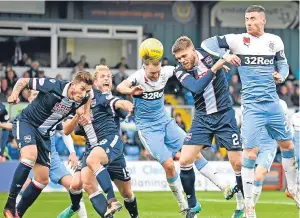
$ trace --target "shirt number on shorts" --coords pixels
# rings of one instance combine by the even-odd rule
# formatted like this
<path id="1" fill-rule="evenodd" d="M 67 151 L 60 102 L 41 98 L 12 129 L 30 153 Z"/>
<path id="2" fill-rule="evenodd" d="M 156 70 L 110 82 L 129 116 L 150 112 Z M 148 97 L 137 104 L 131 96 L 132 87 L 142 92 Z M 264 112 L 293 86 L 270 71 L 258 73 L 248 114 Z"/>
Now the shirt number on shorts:
<path id="1" fill-rule="evenodd" d="M 285 131 L 288 132 L 290 131 L 290 129 L 288 121 L 285 121 L 284 123 L 285 127 Z"/>
<path id="2" fill-rule="evenodd" d="M 238 134 L 234 133 L 235 134 L 232 134 L 233 145 L 238 146 L 239 145 L 239 141 Z"/>

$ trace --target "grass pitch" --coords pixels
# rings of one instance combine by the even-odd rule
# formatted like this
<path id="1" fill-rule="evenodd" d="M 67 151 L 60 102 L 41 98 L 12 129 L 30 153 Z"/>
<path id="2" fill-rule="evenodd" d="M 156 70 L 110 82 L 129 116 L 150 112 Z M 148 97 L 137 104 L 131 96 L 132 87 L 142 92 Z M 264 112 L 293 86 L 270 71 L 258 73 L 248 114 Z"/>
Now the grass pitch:
<path id="1" fill-rule="evenodd" d="M 183 218 L 179 213 L 179 208 L 171 192 L 136 192 L 135 194 L 137 198 L 139 211 L 141 218 Z M 280 191 L 264 191 L 256 208 L 258 218 L 300 218 L 298 210 L 292 200 L 285 197 L 284 192 Z M 26 214 L 23 218 L 56 218 L 59 213 L 70 204 L 68 193 L 42 193 L 41 195 L 31 208 L 29 208 Z M 235 199 L 229 201 L 223 200 L 221 192 L 197 192 L 197 196 L 202 205 L 202 212 L 199 213 L 198 218 L 230 218 L 235 208 L 236 204 Z M 84 198 L 88 213 L 88 217 L 99 217 L 94 210 L 88 199 L 86 194 L 84 194 Z M 125 208 L 124 208 L 113 217 L 117 218 L 130 218 Z M 3 209 L 7 197 L 7 193 L 0 193 L 0 205 Z M 118 200 L 123 200 L 118 193 L 117 193 Z M 75 215 L 74 217 L 76 218 L 79 216 Z M 2 213 L 0 217 L 3 217 Z"/>

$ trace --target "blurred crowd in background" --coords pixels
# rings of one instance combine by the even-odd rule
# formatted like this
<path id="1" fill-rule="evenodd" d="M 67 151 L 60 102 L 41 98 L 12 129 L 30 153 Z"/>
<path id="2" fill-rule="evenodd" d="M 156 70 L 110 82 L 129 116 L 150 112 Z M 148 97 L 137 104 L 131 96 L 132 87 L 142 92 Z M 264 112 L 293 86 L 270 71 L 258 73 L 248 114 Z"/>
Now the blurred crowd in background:
<path id="1" fill-rule="evenodd" d="M 17 61 L 13 59 L 12 63 L 4 64 L 0 64 L 0 75 L 1 85 L 0 102 L 7 102 L 7 98 L 11 93 L 14 86 L 18 79 L 13 67 L 18 66 L 27 67 L 27 70 L 24 72 L 22 77 L 27 78 L 35 77 L 40 78 L 46 77 L 45 72 L 40 69 L 40 64 L 38 60 L 33 60 L 25 53 L 24 53 L 21 60 Z M 136 131 L 134 130 L 125 130 L 123 129 L 121 133 L 124 144 L 124 152 L 128 160 L 151 160 L 152 158 L 150 154 L 144 149 Z M 288 78 L 284 83 L 277 86 L 277 90 L 279 97 L 285 101 L 289 107 L 299 107 L 299 79 L 291 70 Z M 175 76 L 169 79 L 164 93 L 174 95 L 180 105 L 193 105 L 193 99 L 192 94 L 181 86 Z M 237 107 L 241 105 L 241 97 L 240 93 L 242 88 L 240 79 L 236 69 L 233 67 L 227 75 L 229 85 L 229 89 L 231 96 L 232 104 Z M 72 68 L 72 74 L 87 68 L 95 68 L 95 66 L 90 66 L 85 55 L 81 56 L 80 60 L 73 60 L 71 53 L 67 53 L 65 58 L 59 65 L 59 67 Z M 122 57 L 114 66 L 108 66 L 112 69 L 117 69 L 117 73 L 114 74 L 113 79 L 113 94 L 119 96 L 115 89 L 117 85 L 127 78 L 128 74 L 125 72 L 130 68 L 126 61 L 126 57 Z M 209 160 L 227 160 L 227 155 L 226 150 L 219 147 L 214 141 L 213 146 L 210 148 L 203 151 L 204 156 Z M 7 159 L 18 159 L 19 153 L 15 142 L 10 133 L 10 137 L 6 153 Z M 72 134 L 77 154 L 79 157 L 84 151 L 85 142 L 83 137 Z M 58 134 L 56 138 L 56 143 L 57 149 L 60 155 L 67 157 L 68 152 L 60 135 Z M 187 131 L 188 127 L 184 122 L 180 113 L 174 113 L 173 115 L 177 123 L 183 130 Z M 26 87 L 22 92 L 20 98 L 21 102 L 28 102 L 28 90 Z M 99 59 L 99 65 L 106 65 L 106 60 L 104 56 Z M 170 64 L 167 58 L 163 58 L 162 63 L 163 66 Z M 62 79 L 62 75 L 60 74 L 58 68 L 58 72 L 56 76 L 57 79 Z M 278 152 L 278 157 L 274 160 L 280 161 L 280 152 Z M 130 96 L 120 96 L 123 98 L 130 100 Z M 175 159 L 179 159 L 179 152 L 175 157 Z M 135 122 L 132 118 L 129 122 Z"/>

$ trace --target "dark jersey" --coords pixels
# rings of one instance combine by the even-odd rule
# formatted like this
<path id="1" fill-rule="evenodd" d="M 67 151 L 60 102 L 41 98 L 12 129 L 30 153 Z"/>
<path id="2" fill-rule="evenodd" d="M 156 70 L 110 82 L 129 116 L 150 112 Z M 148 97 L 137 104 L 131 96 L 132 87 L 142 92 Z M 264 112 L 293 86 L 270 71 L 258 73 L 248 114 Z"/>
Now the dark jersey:
<path id="1" fill-rule="evenodd" d="M 78 103 L 72 100 L 67 97 L 67 92 L 69 87 L 71 83 L 66 81 L 62 81 L 51 78 L 41 78 L 43 79 L 33 78 L 35 79 L 30 79 L 29 88 L 39 91 L 39 93 L 35 100 L 24 109 L 18 117 L 18 119 L 29 123 L 34 127 L 38 129 L 40 133 L 44 135 L 49 133 L 58 124 L 66 117 L 70 115 L 74 115 L 77 109 L 87 101 L 89 97 L 88 96 L 83 99 L 82 103 Z"/>
<path id="2" fill-rule="evenodd" d="M 86 135 L 85 134 L 87 145 L 90 146 L 93 141 L 97 143 L 104 139 L 108 136 L 113 135 L 119 135 L 119 127 L 115 120 L 116 115 L 115 110 L 115 104 L 120 98 L 115 97 L 110 93 L 102 93 L 98 89 L 93 89 L 93 93 L 94 95 L 91 104 L 91 117 L 92 125 L 88 125 L 84 127 Z"/>
<path id="3" fill-rule="evenodd" d="M 175 73 L 177 78 L 181 82 L 184 87 L 191 91 L 194 98 L 196 113 L 202 115 L 215 113 L 222 110 L 226 109 L 232 106 L 229 93 L 229 89 L 228 84 L 225 73 L 223 69 L 219 70 L 216 74 L 207 80 L 207 74 L 209 69 L 213 66 L 216 61 L 210 54 L 201 49 L 196 50 L 199 60 L 199 65 L 194 67 L 192 70 L 184 70 L 182 65 L 178 65 L 175 69 Z M 191 86 L 201 86 L 201 79 L 205 84 L 202 90 L 195 87 L 195 89 Z M 200 91 L 195 91 L 193 90 L 199 90 Z"/>
<path id="4" fill-rule="evenodd" d="M 9 119 L 8 111 L 6 110 L 5 105 L 0 102 L 0 122 L 7 122 Z"/>

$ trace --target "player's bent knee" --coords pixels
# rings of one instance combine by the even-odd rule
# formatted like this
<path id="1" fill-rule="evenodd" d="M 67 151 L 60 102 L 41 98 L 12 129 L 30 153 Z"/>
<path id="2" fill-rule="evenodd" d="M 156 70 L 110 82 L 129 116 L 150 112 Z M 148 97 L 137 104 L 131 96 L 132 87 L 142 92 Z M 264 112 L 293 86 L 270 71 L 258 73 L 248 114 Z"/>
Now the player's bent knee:
<path id="1" fill-rule="evenodd" d="M 251 149 L 245 149 L 243 152 L 243 157 L 247 157 L 246 158 L 254 160 L 257 159 L 258 147 Z"/>
<path id="2" fill-rule="evenodd" d="M 172 174 L 176 175 L 175 174 L 176 172 L 174 162 L 170 157 L 169 159 L 162 164 L 163 167 L 167 175 Z"/>
<path id="3" fill-rule="evenodd" d="M 99 147 L 95 147 L 97 148 L 94 148 L 87 158 L 86 161 L 87 164 L 89 168 L 94 169 L 92 170 L 97 170 L 99 167 L 99 165 L 104 165 L 108 163 L 108 159 L 107 155 L 103 149 Z"/>
<path id="4" fill-rule="evenodd" d="M 287 140 L 285 141 L 277 141 L 277 142 L 279 146 L 282 151 L 286 150 L 290 150 L 294 149 L 294 145 L 292 141 L 291 140 Z"/>

